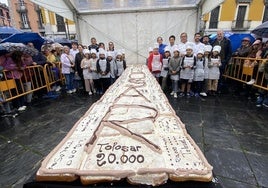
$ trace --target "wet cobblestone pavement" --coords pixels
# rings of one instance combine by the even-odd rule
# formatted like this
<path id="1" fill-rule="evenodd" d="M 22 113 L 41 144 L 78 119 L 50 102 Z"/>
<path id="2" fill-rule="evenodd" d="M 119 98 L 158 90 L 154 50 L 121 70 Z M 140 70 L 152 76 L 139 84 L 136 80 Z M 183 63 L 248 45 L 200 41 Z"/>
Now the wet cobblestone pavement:
<path id="1" fill-rule="evenodd" d="M 229 95 L 223 95 L 218 97 L 209 97 L 204 100 L 193 97 L 189 99 L 185 98 L 180 98 L 176 99 L 168 97 L 171 104 L 177 114 L 185 124 L 188 132 L 204 153 L 209 163 L 214 167 L 213 171 L 214 175 L 213 183 L 204 187 L 244 188 L 268 188 L 268 109 L 257 109 L 253 103 L 240 97 L 236 97 Z M 88 109 L 94 102 L 98 100 L 98 96 L 89 96 L 81 94 L 67 95 L 63 95 L 56 99 L 44 99 L 40 101 L 36 101 L 26 111 L 15 118 L 7 117 L 0 119 L 0 150 L 1 154 L 0 167 L 0 187 L 22 187 L 27 182 L 34 181 L 34 176 L 44 157 L 60 142 L 75 123 Z M 203 187 L 203 186 L 196 184 L 188 187 Z M 185 187 L 183 183 L 180 187 Z"/>

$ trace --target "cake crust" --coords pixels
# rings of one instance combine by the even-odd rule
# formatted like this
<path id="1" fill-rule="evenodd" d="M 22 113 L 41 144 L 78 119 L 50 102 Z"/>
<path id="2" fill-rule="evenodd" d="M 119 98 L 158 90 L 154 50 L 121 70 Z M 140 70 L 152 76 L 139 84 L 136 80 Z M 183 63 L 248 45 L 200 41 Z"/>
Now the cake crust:
<path id="1" fill-rule="evenodd" d="M 79 178 L 83 185 L 105 182 L 118 181 L 124 179 L 133 184 L 143 184 L 157 186 L 165 183 L 169 179 L 173 181 L 186 181 L 190 180 L 208 182 L 212 180 L 212 166 L 209 164 L 201 151 L 187 132 L 184 125 L 171 107 L 166 97 L 155 79 L 148 70 L 146 66 L 140 65 L 128 67 L 123 74 L 108 90 L 101 98 L 101 99 L 92 105 L 87 112 L 83 115 L 66 136 L 49 154 L 44 160 L 36 175 L 36 181 L 74 181 Z"/>

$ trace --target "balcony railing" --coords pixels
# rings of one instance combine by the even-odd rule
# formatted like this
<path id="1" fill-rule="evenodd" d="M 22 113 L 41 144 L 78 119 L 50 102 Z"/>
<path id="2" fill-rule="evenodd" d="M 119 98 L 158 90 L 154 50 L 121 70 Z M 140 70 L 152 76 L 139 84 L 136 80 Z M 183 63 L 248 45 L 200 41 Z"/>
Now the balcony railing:
<path id="1" fill-rule="evenodd" d="M 17 12 L 21 13 L 22 12 L 27 12 L 28 11 L 27 8 L 26 3 L 16 3 L 16 8 Z"/>
<path id="2" fill-rule="evenodd" d="M 234 30 L 238 31 L 241 30 L 247 30 L 249 29 L 251 24 L 251 20 L 247 20 L 241 21 L 233 20 L 232 23 L 231 29 Z"/>

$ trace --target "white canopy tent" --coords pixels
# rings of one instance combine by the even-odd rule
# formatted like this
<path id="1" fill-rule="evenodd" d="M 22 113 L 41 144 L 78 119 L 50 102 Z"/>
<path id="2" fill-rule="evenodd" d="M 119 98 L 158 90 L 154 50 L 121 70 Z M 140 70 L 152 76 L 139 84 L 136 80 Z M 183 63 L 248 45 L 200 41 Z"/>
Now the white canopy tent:
<path id="1" fill-rule="evenodd" d="M 158 36 L 162 36 L 165 43 L 168 43 L 168 37 L 174 34 L 177 38 L 176 42 L 179 41 L 179 34 L 183 32 L 188 32 L 188 40 L 193 40 L 194 33 L 199 30 L 201 18 L 202 15 L 210 11 L 225 0 L 101 0 L 57 0 L 55 5 L 55 0 L 48 0 L 44 1 L 40 0 L 30 0 L 33 2 L 43 7 L 64 17 L 75 21 L 76 25 L 78 39 L 83 44 L 90 44 L 90 38 L 95 37 L 98 42 L 103 42 L 107 45 L 109 41 L 114 42 L 116 49 L 125 49 L 127 61 L 129 64 L 138 63 L 144 63 L 148 53 L 148 48 L 154 44 Z"/>

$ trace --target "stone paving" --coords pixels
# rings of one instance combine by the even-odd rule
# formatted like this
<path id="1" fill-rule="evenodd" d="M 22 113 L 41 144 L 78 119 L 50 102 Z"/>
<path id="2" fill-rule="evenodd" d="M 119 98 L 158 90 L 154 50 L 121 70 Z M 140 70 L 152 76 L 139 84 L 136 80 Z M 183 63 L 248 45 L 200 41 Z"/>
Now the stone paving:
<path id="1" fill-rule="evenodd" d="M 170 102 L 177 114 L 185 124 L 189 133 L 204 153 L 208 161 L 214 168 L 213 172 L 214 176 L 213 182 L 204 187 L 243 188 L 268 188 L 268 109 L 257 109 L 253 103 L 240 97 L 236 97 L 229 95 L 223 95 L 218 97 L 209 97 L 204 100 L 194 97 L 189 99 L 185 98 L 181 98 L 175 99 L 168 96 Z M 22 187 L 27 182 L 34 182 L 34 175 L 39 167 L 42 160 L 64 137 L 75 123 L 88 109 L 94 102 L 98 100 L 99 96 L 87 96 L 79 93 L 72 95 L 62 95 L 56 99 L 46 99 L 35 101 L 29 109 L 15 118 L 10 117 L 0 118 L 0 152 L 1 156 L 0 165 L 0 187 Z M 191 186 L 181 183 L 179 187 L 202 187 L 201 184 L 193 184 L 196 186 Z M 99 187 L 102 185 L 95 185 L 91 187 Z M 177 187 L 173 183 L 173 187 Z"/>

